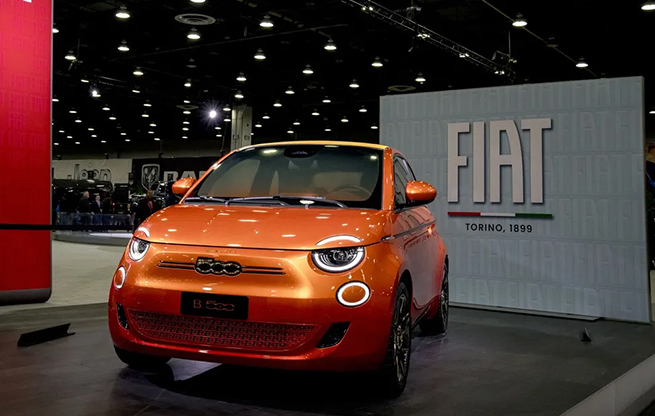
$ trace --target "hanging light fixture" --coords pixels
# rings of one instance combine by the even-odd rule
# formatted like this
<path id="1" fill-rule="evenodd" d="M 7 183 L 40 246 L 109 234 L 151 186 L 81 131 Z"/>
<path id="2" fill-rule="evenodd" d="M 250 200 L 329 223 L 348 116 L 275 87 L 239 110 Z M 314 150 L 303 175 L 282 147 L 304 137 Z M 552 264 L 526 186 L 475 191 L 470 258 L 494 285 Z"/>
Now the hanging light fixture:
<path id="1" fill-rule="evenodd" d="M 328 104 L 326 103 L 331 103 L 331 99 L 330 101 L 329 97 L 326 96 L 323 100 L 322 102 Z"/>
<path id="2" fill-rule="evenodd" d="M 201 4 L 205 2 L 205 0 L 191 0 L 192 3 Z"/>
<path id="3" fill-rule="evenodd" d="M 242 91 L 237 91 L 237 93 L 233 96 L 237 99 L 243 99 L 244 97 L 244 95 L 240 92 Z"/>
<path id="4" fill-rule="evenodd" d="M 231 109 L 227 104 L 223 109 L 224 112 L 230 112 L 231 110 Z"/>
<path id="5" fill-rule="evenodd" d="M 184 87 L 189 88 L 192 86 L 191 81 L 190 79 L 189 79 L 185 82 Z"/>
<path id="6" fill-rule="evenodd" d="M 278 100 L 274 103 L 274 107 L 282 107 L 282 105 L 280 101 Z"/>
<path id="7" fill-rule="evenodd" d="M 109 120 L 115 121 L 116 119 L 116 117 L 112 115 L 109 117 Z"/>
<path id="8" fill-rule="evenodd" d="M 350 122 L 349 121 L 345 115 L 341 120 L 341 122 L 346 123 Z"/>
<path id="9" fill-rule="evenodd" d="M 221 128 L 222 127 L 218 126 L 213 127 L 216 129 L 214 130 L 221 130 Z"/>
<path id="10" fill-rule="evenodd" d="M 245 82 L 247 79 L 244 74 L 243 72 L 240 72 L 236 79 L 240 82 Z"/>
<path id="11" fill-rule="evenodd" d="M 359 112 L 364 113 L 368 112 L 367 111 L 367 108 L 366 110 L 365 106 L 362 106 L 359 110 Z"/>
<path id="12" fill-rule="evenodd" d="M 195 28 L 191 28 L 191 29 L 187 34 L 187 38 L 191 40 L 199 40 L 201 36 L 197 29 L 194 27 Z"/>
<path id="13" fill-rule="evenodd" d="M 144 112 L 142 115 L 142 117 L 147 118 L 150 116 L 148 114 Z"/>
<path id="14" fill-rule="evenodd" d="M 291 86 L 289 86 L 285 92 L 286 94 L 291 95 L 295 94 L 295 93 Z"/>
<path id="15" fill-rule="evenodd" d="M 123 40 L 119 46 L 118 45 L 118 50 L 122 52 L 128 52 L 130 49 L 126 41 L 127 40 Z"/>
<path id="16" fill-rule="evenodd" d="M 156 123 L 150 123 L 150 125 L 148 126 L 152 127 L 156 127 Z"/>
<path id="17" fill-rule="evenodd" d="M 148 131 L 148 134 L 153 134 L 156 132 L 152 131 Z"/>
<path id="18" fill-rule="evenodd" d="M 261 118 L 265 120 L 266 120 L 270 119 L 270 115 L 269 117 L 268 113 L 264 113 L 266 114 Z"/>
<path id="19" fill-rule="evenodd" d="M 122 19 L 129 19 L 131 16 L 126 7 L 124 6 L 120 6 L 115 15 L 117 18 Z"/>
<path id="20" fill-rule="evenodd" d="M 354 80 L 350 83 L 349 87 L 354 89 L 359 88 L 359 85 L 355 79 L 352 79 Z"/>
<path id="21" fill-rule="evenodd" d="M 516 17 L 512 24 L 515 27 L 523 27 L 527 26 L 527 20 L 523 18 L 523 15 L 519 13 Z"/>
<path id="22" fill-rule="evenodd" d="M 576 67 L 581 68 L 586 68 L 589 66 L 588 64 L 582 56 L 576 64 Z"/>
<path id="23" fill-rule="evenodd" d="M 110 108 L 106 105 L 101 109 L 104 111 L 110 111 Z"/>
<path id="24" fill-rule="evenodd" d="M 303 69 L 303 73 L 307 75 L 310 75 L 314 73 L 313 69 L 312 69 L 311 65 L 305 65 L 307 66 Z"/>
<path id="25" fill-rule="evenodd" d="M 378 128 L 375 124 L 371 126 L 372 131 L 373 130 L 377 130 Z"/>
<path id="26" fill-rule="evenodd" d="M 227 117 L 223 120 L 226 122 L 230 122 L 232 121 L 230 117 Z"/>
<path id="27" fill-rule="evenodd" d="M 185 120 L 184 119 L 183 124 L 188 125 L 191 123 L 187 120 Z"/>
<path id="28" fill-rule="evenodd" d="M 300 123 L 299 120 L 295 120 L 297 121 L 294 121 L 293 125 L 297 126 L 301 124 Z"/>
<path id="29" fill-rule="evenodd" d="M 132 91 L 133 93 L 138 94 L 140 93 L 140 91 L 139 87 L 135 87 Z"/>
<path id="30" fill-rule="evenodd" d="M 274 27 L 274 24 L 269 15 L 266 15 L 262 21 L 260 22 L 260 26 L 264 28 L 270 28 Z"/>
<path id="31" fill-rule="evenodd" d="M 155 141 L 160 141 L 160 138 L 154 138 Z"/>
<path id="32" fill-rule="evenodd" d="M 330 127 L 326 127 L 325 130 L 327 132 L 331 132 L 331 128 Z"/>
<path id="33" fill-rule="evenodd" d="M 68 111 L 70 112 L 68 113 L 72 114 L 76 114 L 78 112 L 74 109 L 72 109 Z"/>
<path id="34" fill-rule="evenodd" d="M 422 83 L 426 82 L 426 78 L 424 77 L 422 73 L 419 73 L 415 81 L 422 84 Z"/>
<path id="35" fill-rule="evenodd" d="M 376 57 L 374 61 L 373 61 L 371 65 L 376 68 L 378 68 L 383 67 L 383 63 L 380 59 L 379 57 Z"/>
<path id="36" fill-rule="evenodd" d="M 294 134 L 294 131 L 291 129 L 290 129 L 286 132 L 289 134 Z"/>
<path id="37" fill-rule="evenodd" d="M 67 54 L 65 55 L 65 59 L 71 61 L 75 61 L 76 59 L 76 57 L 73 50 L 69 50 Z"/>
<path id="38" fill-rule="evenodd" d="M 59 100 L 55 95 L 52 99 L 52 102 L 59 102 Z"/>
<path id="39" fill-rule="evenodd" d="M 648 1 L 641 6 L 641 9 L 644 11 L 651 11 L 655 10 L 655 1 Z"/>
<path id="40" fill-rule="evenodd" d="M 54 34 L 55 34 L 59 33 L 59 29 L 55 26 L 57 25 L 53 25 L 52 32 Z"/>
<path id="41" fill-rule="evenodd" d="M 258 50 L 254 56 L 255 59 L 258 60 L 265 60 L 266 58 L 262 49 L 258 49 Z"/>
<path id="42" fill-rule="evenodd" d="M 261 128 L 262 126 L 263 125 L 259 122 L 258 121 L 255 125 L 256 128 Z"/>
<path id="43" fill-rule="evenodd" d="M 76 123 L 82 123 L 82 120 L 78 118 L 78 119 L 75 120 Z"/>
<path id="44" fill-rule="evenodd" d="M 318 110 L 314 109 L 312 113 L 312 116 L 320 116 L 320 112 L 319 114 Z"/>
<path id="45" fill-rule="evenodd" d="M 188 110 L 184 110 L 183 113 L 183 114 L 188 115 L 192 113 Z"/>
<path id="46" fill-rule="evenodd" d="M 144 105 L 144 107 L 152 107 L 152 104 L 148 102 L 146 102 L 142 105 Z"/>
<path id="47" fill-rule="evenodd" d="M 143 71 L 138 67 L 133 71 L 133 75 L 137 76 L 141 76 L 144 75 Z"/>
<path id="48" fill-rule="evenodd" d="M 338 48 L 337 47 L 333 40 L 330 38 L 324 47 L 325 50 L 330 51 L 334 51 Z"/>

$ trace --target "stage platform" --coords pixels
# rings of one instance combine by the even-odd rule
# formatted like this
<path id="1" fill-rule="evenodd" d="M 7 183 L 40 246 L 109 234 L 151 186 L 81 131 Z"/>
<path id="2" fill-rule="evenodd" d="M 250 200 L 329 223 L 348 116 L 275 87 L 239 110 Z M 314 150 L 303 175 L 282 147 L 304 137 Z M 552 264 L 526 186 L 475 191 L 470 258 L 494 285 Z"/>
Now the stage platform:
<path id="1" fill-rule="evenodd" d="M 21 311 L 0 315 L 0 380 L 0 400 L 3 416 L 62 415 L 232 415 L 255 416 L 288 415 L 372 415 L 555 416 L 565 414 L 572 416 L 636 415 L 649 404 L 649 390 L 654 384 L 655 336 L 653 326 L 605 321 L 590 322 L 457 308 L 452 309 L 450 333 L 445 337 L 423 337 L 415 331 L 410 376 L 406 394 L 395 400 L 383 400 L 371 390 L 371 379 L 365 375 L 298 373 L 265 370 L 174 360 L 159 373 L 143 373 L 127 368 L 115 357 L 107 328 L 105 303 L 92 305 Z M 76 335 L 31 347 L 17 348 L 16 343 L 21 333 L 67 322 Z M 594 342 L 581 343 L 580 333 L 586 326 Z"/>
<path id="2" fill-rule="evenodd" d="M 126 247 L 132 237 L 132 233 L 126 232 L 91 232 L 69 231 L 58 231 L 53 233 L 53 240 L 72 243 L 96 245 L 102 245 Z"/>

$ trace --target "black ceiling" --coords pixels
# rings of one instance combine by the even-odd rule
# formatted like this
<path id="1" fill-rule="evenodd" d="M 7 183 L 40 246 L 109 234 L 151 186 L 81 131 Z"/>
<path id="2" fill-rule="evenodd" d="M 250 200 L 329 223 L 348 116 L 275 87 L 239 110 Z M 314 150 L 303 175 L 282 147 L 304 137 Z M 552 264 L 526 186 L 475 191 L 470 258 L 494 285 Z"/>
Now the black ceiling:
<path id="1" fill-rule="evenodd" d="M 406 16 L 413 10 L 413 20 L 489 59 L 497 50 L 516 58 L 512 77 L 497 75 L 417 38 L 416 33 L 403 31 L 339 0 L 207 0 L 199 5 L 188 0 L 93 1 L 87 0 L 55 0 L 54 20 L 59 33 L 54 34 L 54 94 L 59 101 L 54 104 L 54 141 L 58 150 L 107 147 L 107 152 L 132 146 L 139 142 L 197 140 L 223 140 L 215 135 L 229 131 L 229 123 L 222 122 L 222 107 L 246 104 L 254 108 L 254 122 L 262 122 L 263 127 L 254 129 L 255 135 L 284 138 L 290 128 L 301 138 L 308 138 L 330 127 L 335 135 L 341 131 L 377 136 L 378 96 L 392 93 L 390 86 L 409 86 L 420 92 L 507 84 L 651 74 L 649 41 L 655 34 L 655 12 L 642 12 L 640 1 L 611 2 L 606 5 L 594 0 L 559 1 L 491 0 L 381 0 L 377 2 Z M 214 24 L 193 26 L 176 21 L 175 16 L 188 13 L 201 14 L 217 19 Z M 515 17 L 518 12 L 526 17 L 529 31 L 514 28 L 507 16 Z M 132 16 L 126 20 L 116 19 L 115 12 L 123 4 Z M 186 116 L 179 107 L 186 99 L 197 108 Z M 262 29 L 259 23 L 268 13 L 275 27 Z M 185 36 L 195 26 L 202 37 L 194 42 Z M 338 50 L 329 53 L 323 47 L 331 37 Z M 582 56 L 590 64 L 587 69 L 576 68 L 575 63 Z M 219 108 L 219 116 L 212 121 L 207 115 L 210 108 Z M 253 58 L 259 48 L 267 57 L 262 62 Z M 71 49 L 78 58 L 72 63 L 64 58 Z M 125 39 L 130 52 L 120 52 L 117 48 Z M 91 87 L 99 88 L 101 98 L 90 97 Z M 371 65 L 377 56 L 385 63 L 378 69 Z M 427 80 L 423 85 L 414 81 L 421 72 Z M 302 74 L 306 65 L 312 65 L 313 75 Z M 242 71 L 247 78 L 246 83 L 235 80 Z M 141 76 L 132 75 L 137 66 L 145 73 Z M 360 87 L 355 89 L 348 87 L 355 78 Z M 292 96 L 284 93 L 289 86 L 296 92 Z M 245 98 L 238 100 L 233 97 L 240 90 Z M 272 105 L 277 99 L 284 105 L 278 109 Z M 545 44 L 556 43 L 561 53 Z M 333 101 L 327 105 L 321 101 L 327 96 Z M 191 79 L 190 89 L 183 85 Z M 321 116 L 311 116 L 316 109 Z M 262 120 L 266 112 L 271 119 Z"/>

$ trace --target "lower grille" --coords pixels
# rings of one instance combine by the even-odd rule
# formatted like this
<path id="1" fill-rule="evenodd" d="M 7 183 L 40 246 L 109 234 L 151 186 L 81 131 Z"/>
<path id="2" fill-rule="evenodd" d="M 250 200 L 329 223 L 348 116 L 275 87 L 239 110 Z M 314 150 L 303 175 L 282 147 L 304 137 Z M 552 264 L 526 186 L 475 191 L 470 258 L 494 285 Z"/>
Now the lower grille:
<path id="1" fill-rule="evenodd" d="M 299 346 L 308 340 L 316 327 L 312 325 L 260 323 L 256 322 L 229 320 L 205 317 L 171 315 L 131 310 L 129 312 L 134 329 L 146 337 L 163 341 L 219 347 L 259 350 L 286 350 Z"/>

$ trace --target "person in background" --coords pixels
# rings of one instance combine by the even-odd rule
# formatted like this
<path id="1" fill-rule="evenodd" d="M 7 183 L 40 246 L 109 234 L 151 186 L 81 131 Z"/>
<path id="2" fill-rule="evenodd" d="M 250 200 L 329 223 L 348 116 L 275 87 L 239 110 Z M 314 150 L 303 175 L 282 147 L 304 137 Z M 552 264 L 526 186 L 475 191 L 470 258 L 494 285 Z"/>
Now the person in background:
<path id="1" fill-rule="evenodd" d="M 90 223 L 91 215 L 91 208 L 89 200 L 89 192 L 85 191 L 77 206 L 77 211 L 79 214 L 79 222 L 83 225 L 87 225 Z"/>
<path id="2" fill-rule="evenodd" d="M 148 190 L 145 198 L 139 201 L 136 212 L 134 224 L 134 229 L 138 228 L 141 223 L 160 208 L 157 203 L 154 199 L 152 190 Z"/>
<path id="3" fill-rule="evenodd" d="M 108 193 L 103 202 L 101 207 L 103 219 L 103 225 L 117 225 L 114 222 L 113 217 L 115 213 L 115 208 L 110 194 Z"/>

